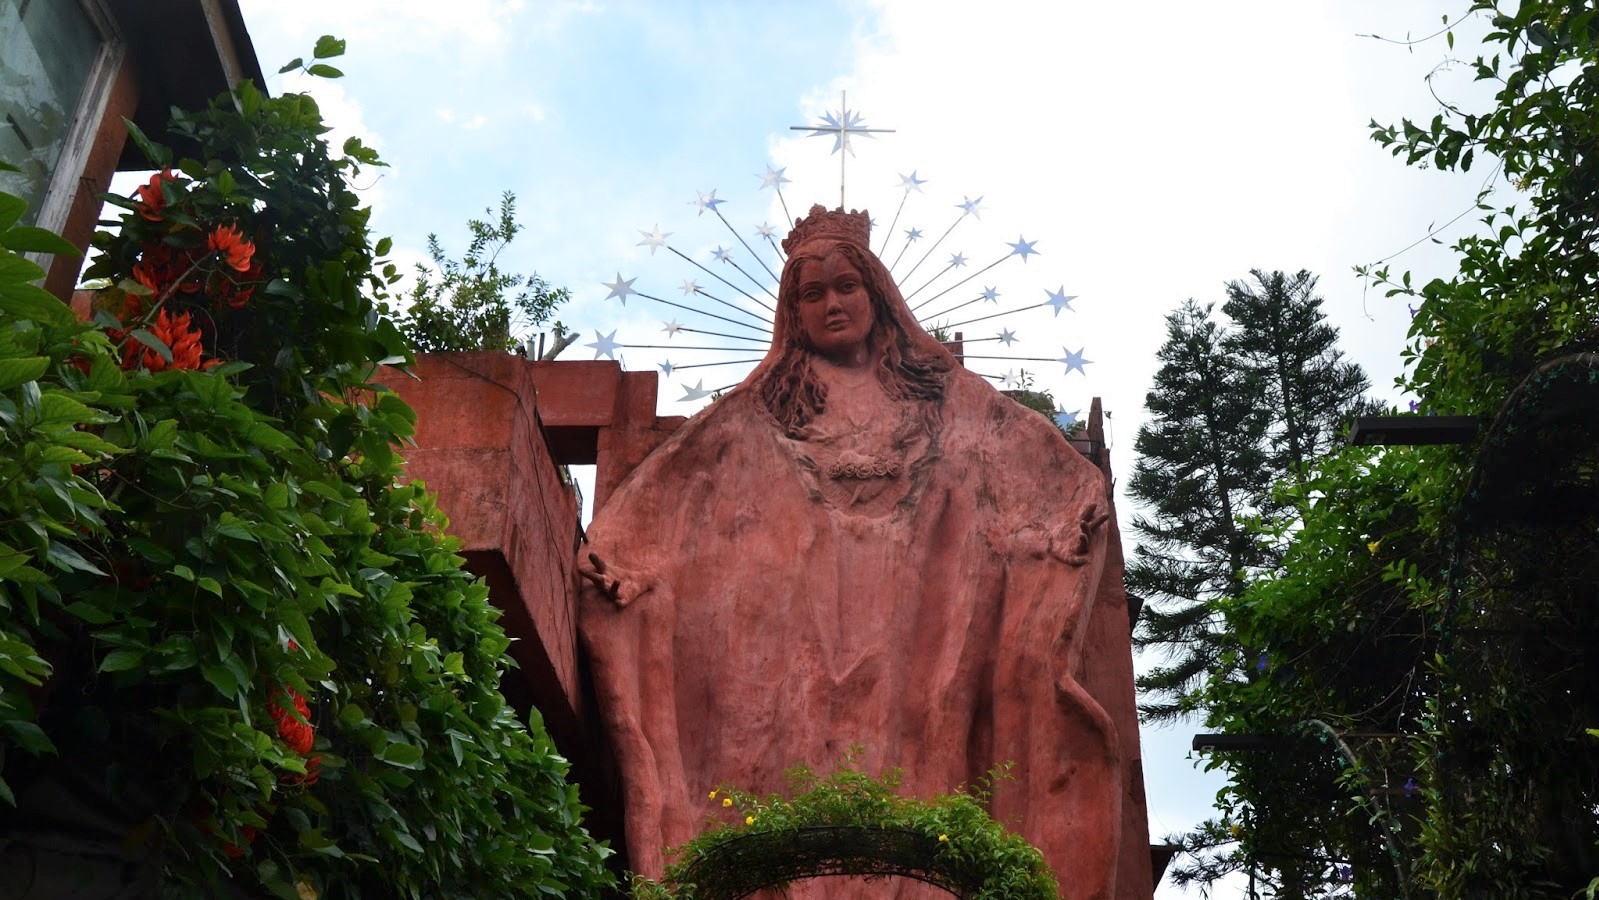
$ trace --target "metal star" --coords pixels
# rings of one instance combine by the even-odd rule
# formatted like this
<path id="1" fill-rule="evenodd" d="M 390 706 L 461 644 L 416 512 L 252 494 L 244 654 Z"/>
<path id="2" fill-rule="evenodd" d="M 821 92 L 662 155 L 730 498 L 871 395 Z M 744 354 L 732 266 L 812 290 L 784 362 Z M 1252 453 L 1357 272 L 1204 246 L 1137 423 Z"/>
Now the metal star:
<path id="1" fill-rule="evenodd" d="M 993 287 L 986 287 L 982 293 L 982 297 L 985 301 L 998 303 L 997 302 L 1000 293 Z"/>
<path id="2" fill-rule="evenodd" d="M 980 218 L 980 207 L 983 197 L 980 196 L 975 199 L 965 198 L 962 203 L 957 206 L 963 210 L 963 215 L 971 215 L 975 218 Z"/>
<path id="3" fill-rule="evenodd" d="M 1003 387 L 1009 389 L 1017 382 L 1013 370 L 1007 370 L 1000 380 Z"/>
<path id="4" fill-rule="evenodd" d="M 727 201 L 717 199 L 715 195 L 717 190 L 713 189 L 708 193 L 697 191 L 697 198 L 695 202 L 698 208 L 698 214 L 702 214 L 707 210 L 716 211 L 715 207 L 720 204 Z"/>
<path id="5" fill-rule="evenodd" d="M 683 282 L 681 290 L 686 295 L 695 294 L 699 293 L 700 290 L 694 280 L 688 279 Z"/>
<path id="6" fill-rule="evenodd" d="M 915 170 L 908 176 L 900 175 L 901 180 L 900 187 L 908 193 L 912 191 L 920 192 L 922 184 L 926 183 L 926 179 L 918 179 Z"/>
<path id="7" fill-rule="evenodd" d="M 662 371 L 663 375 L 670 377 L 674 367 L 669 360 L 659 365 L 659 367 Z"/>
<path id="8" fill-rule="evenodd" d="M 671 233 L 662 233 L 657 223 L 653 231 L 647 232 L 640 229 L 640 233 L 644 235 L 644 239 L 636 245 L 650 247 L 652 257 L 657 248 L 665 245 L 665 240 Z"/>
<path id="9" fill-rule="evenodd" d="M 951 256 L 950 266 L 955 268 L 964 267 L 967 261 L 965 257 L 959 253 L 956 253 Z"/>
<path id="10" fill-rule="evenodd" d="M 767 238 L 773 238 L 775 235 L 775 227 L 764 223 L 757 227 L 756 231 L 759 236 Z"/>
<path id="11" fill-rule="evenodd" d="M 601 355 L 614 360 L 614 351 L 621 345 L 614 340 L 616 329 L 608 335 L 601 336 L 596 330 L 597 341 L 583 345 L 595 349 L 595 360 L 600 359 Z"/>
<path id="12" fill-rule="evenodd" d="M 871 132 L 884 130 L 866 128 L 862 114 L 845 109 L 836 114 L 831 112 L 824 114 L 821 122 L 814 126 L 796 126 L 802 128 L 809 128 L 812 136 L 835 136 L 835 145 L 831 153 L 837 153 L 844 149 L 853 157 L 854 153 L 850 138 L 856 135 L 873 136 Z"/>
<path id="13" fill-rule="evenodd" d="M 730 257 L 731 251 L 720 246 L 718 246 L 713 252 L 713 257 L 718 261 L 726 262 L 730 261 Z"/>
<path id="14" fill-rule="evenodd" d="M 1008 244 L 1014 249 L 1012 255 L 1020 255 L 1025 263 L 1026 260 L 1029 255 L 1041 255 L 1033 248 L 1037 241 L 1029 242 L 1019 235 L 1018 242 Z"/>
<path id="15" fill-rule="evenodd" d="M 1078 423 L 1081 410 L 1073 411 L 1066 411 L 1062 408 L 1058 406 L 1056 412 L 1053 418 L 1059 427 L 1068 431 Z"/>
<path id="16" fill-rule="evenodd" d="M 1003 328 L 998 337 L 998 339 L 1008 347 L 1016 340 L 1014 332 Z"/>
<path id="17" fill-rule="evenodd" d="M 710 395 L 714 391 L 703 389 L 703 379 L 700 379 L 693 388 L 685 387 L 685 395 L 677 402 L 685 402 L 696 401 Z"/>
<path id="18" fill-rule="evenodd" d="M 920 229 L 914 228 L 906 229 L 906 237 L 908 242 L 922 238 L 923 233 Z"/>
<path id="19" fill-rule="evenodd" d="M 683 327 L 674 320 L 664 323 L 663 331 L 668 334 L 668 337 L 675 337 L 676 333 Z"/>
<path id="20" fill-rule="evenodd" d="M 790 183 L 791 180 L 785 177 L 786 168 L 775 169 L 768 163 L 765 174 L 755 176 L 761 178 L 762 182 L 760 189 L 773 188 L 780 191 L 782 184 Z"/>
<path id="21" fill-rule="evenodd" d="M 614 297 L 619 298 L 625 307 L 627 295 L 638 293 L 631 288 L 631 284 L 638 279 L 636 278 L 623 280 L 618 271 L 615 282 L 602 284 L 610 289 L 610 293 L 604 299 L 608 300 Z"/>
<path id="22" fill-rule="evenodd" d="M 1083 366 L 1092 363 L 1092 361 L 1086 360 L 1083 355 L 1086 348 L 1081 348 L 1075 352 L 1070 351 L 1063 347 L 1067 355 L 1058 361 L 1067 366 L 1066 374 L 1070 374 L 1071 371 L 1075 370 L 1086 375 Z"/>
<path id="23" fill-rule="evenodd" d="M 1056 316 L 1064 309 L 1068 310 L 1072 309 L 1070 302 L 1075 299 L 1078 295 L 1064 295 L 1063 287 L 1051 292 L 1047 292 L 1049 299 L 1045 304 L 1052 307 Z"/>

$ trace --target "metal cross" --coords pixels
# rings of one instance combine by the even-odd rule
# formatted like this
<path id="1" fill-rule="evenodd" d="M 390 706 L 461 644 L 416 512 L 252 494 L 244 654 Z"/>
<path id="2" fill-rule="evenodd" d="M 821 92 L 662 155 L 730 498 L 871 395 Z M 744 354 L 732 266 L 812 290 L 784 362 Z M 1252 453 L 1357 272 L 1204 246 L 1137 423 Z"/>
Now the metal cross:
<path id="1" fill-rule="evenodd" d="M 814 125 L 790 126 L 791 130 L 811 131 L 810 136 L 824 136 L 831 135 L 835 137 L 835 146 L 832 152 L 840 154 L 840 209 L 845 208 L 845 158 L 855 153 L 849 139 L 853 135 L 863 135 L 870 137 L 877 133 L 893 133 L 894 129 L 864 127 L 863 116 L 858 112 L 852 112 L 847 108 L 845 92 L 841 91 L 841 108 L 838 114 L 826 113 L 821 121 Z"/>

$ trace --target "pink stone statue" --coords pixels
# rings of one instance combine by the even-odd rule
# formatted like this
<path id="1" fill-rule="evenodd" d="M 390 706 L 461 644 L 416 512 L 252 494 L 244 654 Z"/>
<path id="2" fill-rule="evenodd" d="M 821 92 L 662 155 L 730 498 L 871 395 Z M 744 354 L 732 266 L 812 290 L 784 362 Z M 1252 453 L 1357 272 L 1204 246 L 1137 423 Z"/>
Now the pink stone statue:
<path id="1" fill-rule="evenodd" d="M 962 367 L 918 325 L 883 264 L 868 249 L 867 215 L 813 208 L 788 237 L 771 350 L 747 379 L 683 426 L 634 471 L 597 514 L 581 552 L 580 635 L 592 663 L 599 713 L 615 748 L 623 780 L 627 848 L 634 870 L 658 878 L 665 848 L 688 840 L 719 810 L 706 796 L 724 782 L 762 793 L 784 789 L 784 770 L 801 761 L 824 771 L 854 743 L 863 744 L 866 768 L 902 767 L 908 794 L 927 795 L 970 784 L 996 765 L 1012 760 L 1014 779 L 997 786 L 991 812 L 1042 850 L 1070 898 L 1113 898 L 1123 777 L 1112 720 L 1080 685 L 1087 617 L 1106 559 L 1107 484 L 1045 417 L 1014 402 Z M 910 896 L 925 887 L 879 882 L 849 896 Z M 825 896 L 827 879 L 816 879 L 794 895 Z"/>

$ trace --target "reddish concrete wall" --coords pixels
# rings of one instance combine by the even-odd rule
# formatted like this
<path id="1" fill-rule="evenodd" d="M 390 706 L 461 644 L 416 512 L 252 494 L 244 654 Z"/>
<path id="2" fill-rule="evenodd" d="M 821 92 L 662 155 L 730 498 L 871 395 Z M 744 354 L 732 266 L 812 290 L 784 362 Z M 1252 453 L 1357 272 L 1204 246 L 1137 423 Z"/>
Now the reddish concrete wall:
<path id="1" fill-rule="evenodd" d="M 505 629 L 519 640 L 511 647 L 533 696 L 555 730 L 570 731 L 582 717 L 572 584 L 578 512 L 574 491 L 563 482 L 540 431 L 532 366 L 525 360 L 504 353 L 428 354 L 419 358 L 414 377 L 391 370 L 380 379 L 418 411 L 416 447 L 403 449 L 409 476 L 425 482 L 451 520 L 451 532 L 463 540 L 470 568 L 488 579 L 495 604 L 506 611 Z"/>

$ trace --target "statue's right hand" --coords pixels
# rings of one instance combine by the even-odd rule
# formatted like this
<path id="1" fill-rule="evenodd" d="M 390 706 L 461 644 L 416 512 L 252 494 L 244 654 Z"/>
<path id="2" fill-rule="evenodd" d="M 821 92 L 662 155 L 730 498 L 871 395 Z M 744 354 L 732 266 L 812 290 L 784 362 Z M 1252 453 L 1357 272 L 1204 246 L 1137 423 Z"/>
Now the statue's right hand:
<path id="1" fill-rule="evenodd" d="M 595 553 L 591 551 L 578 562 L 578 571 L 580 575 L 594 585 L 607 597 L 623 608 L 648 592 L 653 586 L 640 577 L 605 562 Z"/>

